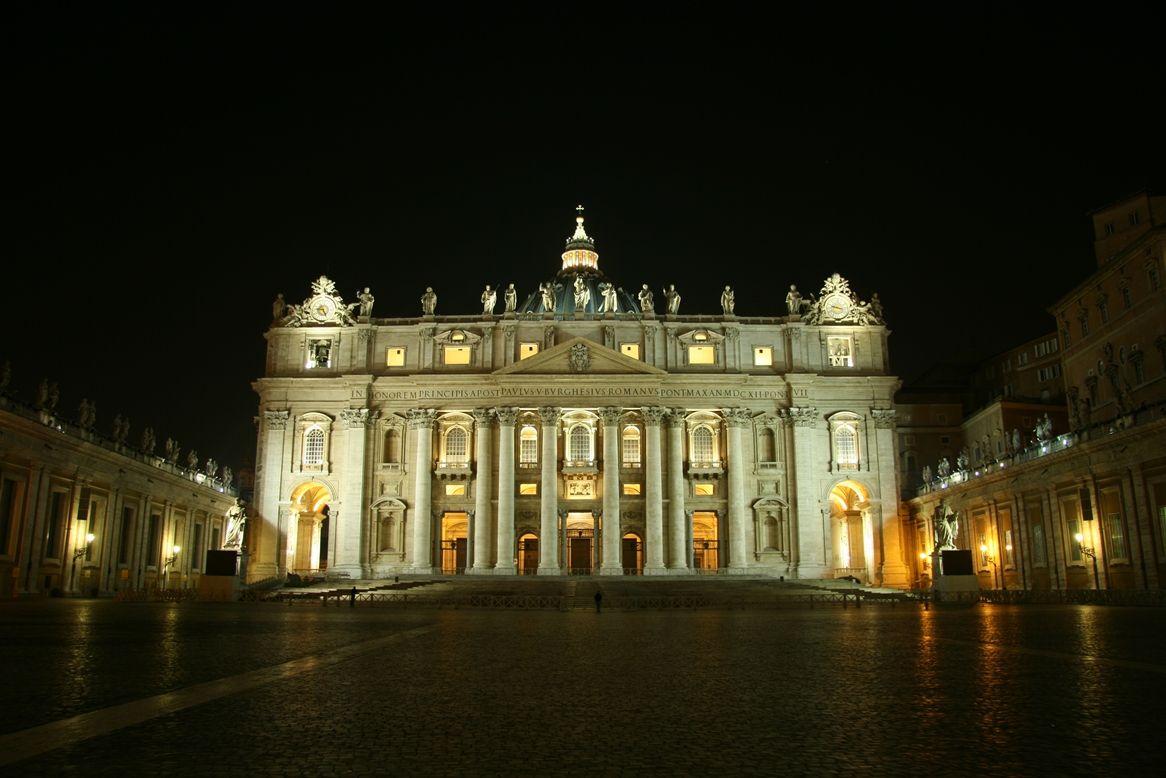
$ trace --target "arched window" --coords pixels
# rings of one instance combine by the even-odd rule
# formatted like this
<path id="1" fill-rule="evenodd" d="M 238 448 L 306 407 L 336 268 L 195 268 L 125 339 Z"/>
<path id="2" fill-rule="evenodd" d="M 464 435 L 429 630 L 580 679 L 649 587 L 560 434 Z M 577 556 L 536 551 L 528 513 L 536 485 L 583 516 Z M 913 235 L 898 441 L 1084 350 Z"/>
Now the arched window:
<path id="1" fill-rule="evenodd" d="M 577 424 L 570 429 L 568 440 L 568 460 L 575 462 L 588 462 L 592 460 L 591 443 L 591 433 L 588 427 L 582 424 Z"/>
<path id="2" fill-rule="evenodd" d="M 834 433 L 834 449 L 835 461 L 839 467 L 854 468 L 858 466 L 857 430 L 853 424 L 844 423 L 836 426 Z"/>
<path id="3" fill-rule="evenodd" d="M 760 430 L 759 439 L 759 461 L 764 462 L 773 462 L 776 460 L 775 449 L 775 438 L 773 430 L 766 428 Z"/>
<path id="4" fill-rule="evenodd" d="M 622 437 L 622 461 L 624 465 L 637 466 L 641 465 L 641 434 L 639 428 L 633 425 L 629 425 L 623 428 Z"/>
<path id="5" fill-rule="evenodd" d="M 464 464 L 468 462 L 468 434 L 464 428 L 456 426 L 449 429 L 445 437 L 444 462 L 454 464 Z"/>
<path id="6" fill-rule="evenodd" d="M 383 463 L 401 463 L 400 443 L 401 439 L 400 432 L 393 428 L 388 428 L 385 433 L 384 438 Z"/>
<path id="7" fill-rule="evenodd" d="M 317 426 L 312 426 L 304 434 L 303 461 L 305 466 L 321 466 L 324 462 L 325 434 L 323 429 Z"/>
<path id="8" fill-rule="evenodd" d="M 537 464 L 538 460 L 538 434 L 536 428 L 532 425 L 524 425 L 521 429 L 519 437 L 519 460 L 520 464 Z"/>
<path id="9" fill-rule="evenodd" d="M 708 463 L 714 461 L 714 438 L 712 430 L 706 426 L 699 426 L 694 429 L 691 438 L 692 442 L 691 461 L 701 463 Z"/>

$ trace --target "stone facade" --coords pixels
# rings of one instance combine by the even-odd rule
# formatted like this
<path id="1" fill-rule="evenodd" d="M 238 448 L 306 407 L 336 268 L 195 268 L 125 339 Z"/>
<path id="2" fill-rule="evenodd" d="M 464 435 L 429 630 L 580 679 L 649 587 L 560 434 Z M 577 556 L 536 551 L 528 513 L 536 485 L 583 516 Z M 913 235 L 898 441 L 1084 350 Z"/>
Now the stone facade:
<path id="1" fill-rule="evenodd" d="M 400 572 L 492 574 L 657 574 L 730 573 L 816 578 L 845 574 L 894 586 L 908 582 L 897 518 L 896 448 L 892 399 L 899 381 L 888 373 L 887 335 L 880 310 L 858 300 L 837 274 L 826 281 L 820 298 L 788 315 L 739 316 L 727 288 L 720 315 L 684 315 L 672 289 L 655 306 L 646 287 L 635 297 L 608 285 L 580 216 L 558 275 L 520 306 L 510 293 L 504 313 L 490 314 L 489 290 L 482 295 L 486 310 L 470 315 L 442 316 L 436 292 L 426 292 L 421 316 L 397 318 L 334 315 L 347 307 L 327 278 L 313 284 L 313 297 L 286 313 L 278 305 L 268 339 L 266 375 L 253 384 L 260 402 L 251 578 L 322 569 L 358 577 L 386 577 Z"/>
<path id="2" fill-rule="evenodd" d="M 58 592 L 70 594 L 110 594 L 123 589 L 194 587 L 198 582 L 206 549 L 217 548 L 224 534 L 223 514 L 234 504 L 235 489 L 127 444 L 124 440 L 111 439 L 45 411 L 22 405 L 10 397 L 0 397 L 0 598 Z"/>

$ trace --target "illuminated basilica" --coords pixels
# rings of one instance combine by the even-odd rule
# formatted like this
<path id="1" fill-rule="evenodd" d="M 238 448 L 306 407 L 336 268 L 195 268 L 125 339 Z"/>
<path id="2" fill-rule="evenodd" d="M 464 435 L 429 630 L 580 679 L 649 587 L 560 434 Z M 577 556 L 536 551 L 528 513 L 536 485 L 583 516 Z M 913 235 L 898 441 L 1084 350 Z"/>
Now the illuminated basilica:
<path id="1" fill-rule="evenodd" d="M 303 304 L 274 303 L 264 377 L 254 383 L 260 406 L 248 579 L 321 572 L 373 579 L 401 573 L 492 575 L 669 575 L 736 574 L 811 579 L 851 576 L 872 584 L 906 586 L 909 574 L 899 533 L 893 396 L 900 382 L 888 372 L 887 332 L 877 295 L 864 303 L 837 273 L 827 279 L 818 295 L 774 292 L 773 303 L 784 311 L 736 312 L 733 290 L 725 286 L 719 312 L 685 313 L 677 289 L 622 288 L 605 276 L 580 210 L 557 273 L 520 299 L 515 287 L 483 290 L 478 310 L 446 315 L 434 289 L 425 290 L 418 315 L 374 316 L 371 289 L 346 304 L 329 278 L 319 277 Z"/>

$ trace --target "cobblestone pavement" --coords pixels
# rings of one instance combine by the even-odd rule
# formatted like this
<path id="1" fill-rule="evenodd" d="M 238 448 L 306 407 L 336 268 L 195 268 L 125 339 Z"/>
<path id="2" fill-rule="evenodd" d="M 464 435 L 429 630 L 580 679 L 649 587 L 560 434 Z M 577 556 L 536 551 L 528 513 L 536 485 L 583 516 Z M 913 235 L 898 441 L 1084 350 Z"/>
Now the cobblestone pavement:
<path id="1" fill-rule="evenodd" d="M 259 604 L 121 604 L 102 600 L 0 604 L 0 771 L 15 774 L 319 774 L 680 773 L 707 771 L 755 774 L 1106 774 L 1159 768 L 1166 751 L 1154 711 L 1166 692 L 1166 612 L 1157 609 L 1019 606 L 922 611 L 918 607 L 760 611 L 604 612 L 401 611 Z M 221 678 L 232 678 L 303 657 L 296 674 L 235 688 L 228 680 L 217 698 L 91 737 L 78 725 L 54 749 L 4 766 L 3 745 L 23 729 L 91 711 L 107 723 L 120 714 L 106 708 Z M 379 640 L 400 633 L 398 643 Z"/>

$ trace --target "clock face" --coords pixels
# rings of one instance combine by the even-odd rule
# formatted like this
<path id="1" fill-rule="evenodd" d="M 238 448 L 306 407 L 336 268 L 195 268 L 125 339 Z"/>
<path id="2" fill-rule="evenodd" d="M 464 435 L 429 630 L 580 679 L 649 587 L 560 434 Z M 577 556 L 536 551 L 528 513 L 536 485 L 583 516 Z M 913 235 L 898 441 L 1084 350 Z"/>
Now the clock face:
<path id="1" fill-rule="evenodd" d="M 827 317 L 837 320 L 844 318 L 849 313 L 850 307 L 850 300 L 844 295 L 836 293 L 824 298 L 822 310 Z"/>
<path id="2" fill-rule="evenodd" d="M 309 302 L 308 308 L 313 319 L 323 322 L 332 318 L 335 310 L 334 302 L 329 297 L 319 296 Z"/>

